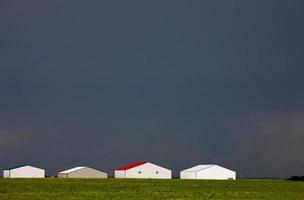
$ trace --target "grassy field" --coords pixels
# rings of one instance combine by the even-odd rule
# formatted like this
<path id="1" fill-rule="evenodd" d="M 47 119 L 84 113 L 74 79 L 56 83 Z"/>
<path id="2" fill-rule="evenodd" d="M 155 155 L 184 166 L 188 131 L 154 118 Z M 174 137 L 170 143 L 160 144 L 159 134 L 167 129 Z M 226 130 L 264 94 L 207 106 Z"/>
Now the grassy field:
<path id="1" fill-rule="evenodd" d="M 274 200 L 285 199 L 304 199 L 304 182 L 294 182 L 282 180 L 249 180 L 227 181 L 206 181 L 184 180 L 120 180 L 116 179 L 98 180 L 82 180 L 78 179 L 74 180 L 60 179 L 0 179 L 0 199 L 24 200 L 28 199 L 33 200 L 37 199 L 41 200 L 50 199 L 54 200 L 59 199 L 65 200 L 108 199 L 198 199 L 270 199 Z"/>

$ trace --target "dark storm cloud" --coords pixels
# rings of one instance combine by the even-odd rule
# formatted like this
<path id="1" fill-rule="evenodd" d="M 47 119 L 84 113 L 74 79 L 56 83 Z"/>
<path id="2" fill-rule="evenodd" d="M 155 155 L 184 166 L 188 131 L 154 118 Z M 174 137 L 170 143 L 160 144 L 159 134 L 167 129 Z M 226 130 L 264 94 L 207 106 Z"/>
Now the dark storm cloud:
<path id="1" fill-rule="evenodd" d="M 255 175 L 260 176 L 261 171 L 273 177 L 278 176 L 283 177 L 287 175 L 286 171 L 291 171 L 294 173 L 301 173 L 303 166 L 303 160 L 301 157 L 303 150 L 303 145 L 300 144 L 303 142 L 304 120 L 303 110 L 291 111 L 267 113 L 256 113 L 249 116 L 245 116 L 241 119 L 232 119 L 229 124 L 227 122 L 227 131 L 230 132 L 232 137 L 235 142 L 235 147 L 240 150 L 236 153 L 236 157 L 243 158 L 239 166 L 243 168 L 243 172 L 249 173 L 246 165 L 251 162 L 256 168 Z M 241 131 L 243 134 L 239 134 Z"/>
<path id="2" fill-rule="evenodd" d="M 243 176 L 287 176 L 298 173 L 304 164 L 299 155 L 302 149 L 301 144 L 294 142 L 302 139 L 300 126 L 291 125 L 302 119 L 304 82 L 302 78 L 303 70 L 304 35 L 302 1 L 114 1 L 1 1 L 0 6 L 0 112 L 0 128 L 1 138 L 1 166 L 15 165 L 21 162 L 28 162 L 46 167 L 50 174 L 62 168 L 83 164 L 108 169 L 136 160 L 150 160 L 178 170 L 199 163 L 218 163 L 236 170 Z M 9 149 L 7 143 L 21 144 Z M 281 146 L 285 148 L 292 147 L 293 151 L 282 151 Z M 281 167 L 272 168 L 277 162 Z M 268 142 L 274 137 L 275 143 Z M 290 140 L 281 139 L 290 136 Z"/>
<path id="3" fill-rule="evenodd" d="M 10 154 L 10 152 L 15 152 L 16 150 L 21 148 L 27 144 L 30 144 L 31 142 L 31 135 L 26 133 L 21 134 L 13 132 L 9 132 L 4 130 L 1 130 L 0 133 L 0 157 L 2 158 L 6 158 L 7 154 Z"/>

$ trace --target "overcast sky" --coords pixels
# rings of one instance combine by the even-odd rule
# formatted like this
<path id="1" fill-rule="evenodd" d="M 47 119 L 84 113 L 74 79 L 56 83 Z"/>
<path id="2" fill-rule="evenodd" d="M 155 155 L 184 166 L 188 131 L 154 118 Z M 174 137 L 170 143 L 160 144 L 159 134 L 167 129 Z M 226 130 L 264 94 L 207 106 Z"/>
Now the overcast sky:
<path id="1" fill-rule="evenodd" d="M 57 171 L 80 165 L 87 165 L 107 171 L 135 161 L 147 160 L 177 171 L 198 164 L 218 164 L 236 171 L 240 177 L 287 177 L 293 175 L 304 175 L 304 77 L 304 16 L 302 0 L 152 0 L 111 0 L 107 1 L 49 0 L 0 0 L 0 168 L 23 164 L 29 164 L 47 169 L 47 175 L 55 175 Z"/>

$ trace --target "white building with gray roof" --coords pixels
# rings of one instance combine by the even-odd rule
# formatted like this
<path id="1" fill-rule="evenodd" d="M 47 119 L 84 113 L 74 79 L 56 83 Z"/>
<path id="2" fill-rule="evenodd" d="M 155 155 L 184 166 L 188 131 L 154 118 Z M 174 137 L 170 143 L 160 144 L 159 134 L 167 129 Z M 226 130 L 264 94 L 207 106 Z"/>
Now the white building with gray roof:
<path id="1" fill-rule="evenodd" d="M 180 172 L 180 179 L 198 179 L 217 180 L 235 180 L 236 178 L 236 172 L 217 165 L 198 165 L 191 168 L 187 169 L 186 169 Z"/>
<path id="2" fill-rule="evenodd" d="M 3 178 L 44 178 L 45 176 L 45 171 L 46 170 L 35 167 L 27 165 L 23 165 L 19 166 L 5 169 L 3 171 Z"/>

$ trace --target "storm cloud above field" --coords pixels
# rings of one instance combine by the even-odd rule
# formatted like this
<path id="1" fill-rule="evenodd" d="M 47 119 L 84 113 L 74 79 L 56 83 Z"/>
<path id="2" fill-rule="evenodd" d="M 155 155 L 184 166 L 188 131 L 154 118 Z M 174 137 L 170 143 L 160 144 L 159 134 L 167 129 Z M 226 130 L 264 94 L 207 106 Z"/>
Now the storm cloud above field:
<path id="1" fill-rule="evenodd" d="M 59 170 L 79 165 L 87 165 L 103 170 L 109 170 L 134 161 L 148 160 L 178 171 L 196 164 L 218 164 L 237 171 L 240 177 L 287 177 L 293 175 L 303 175 L 304 163 L 303 153 L 304 149 L 304 51 L 303 0 L 259 0 L 255 1 L 233 0 L 186 1 L 182 0 L 127 1 L 29 0 L 1 0 L 0 8 L 0 168 L 23 164 L 30 164 L 47 169 L 47 175 L 53 175 Z"/>

